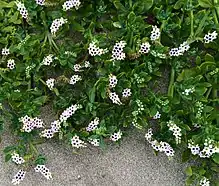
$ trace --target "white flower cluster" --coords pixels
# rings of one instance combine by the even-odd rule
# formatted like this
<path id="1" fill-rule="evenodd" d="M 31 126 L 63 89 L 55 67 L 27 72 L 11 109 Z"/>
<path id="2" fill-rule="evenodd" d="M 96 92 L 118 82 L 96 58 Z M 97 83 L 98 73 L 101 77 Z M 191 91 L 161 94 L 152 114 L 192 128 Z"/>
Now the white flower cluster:
<path id="1" fill-rule="evenodd" d="M 60 116 L 60 119 L 59 119 L 61 123 L 64 122 L 66 122 L 68 118 L 70 118 L 77 110 L 82 108 L 82 106 L 78 104 L 74 104 L 76 105 L 71 105 L 71 106 L 64 110 Z"/>
<path id="2" fill-rule="evenodd" d="M 181 139 L 182 133 L 181 132 L 181 128 L 176 125 L 172 120 L 171 120 L 167 122 L 167 126 L 168 126 L 170 131 L 172 131 L 174 136 L 175 136 L 176 142 L 177 144 L 181 143 Z"/>
<path id="3" fill-rule="evenodd" d="M 125 41 L 121 41 L 117 43 L 116 43 L 113 48 L 112 55 L 112 59 L 115 60 L 124 60 L 126 56 L 126 55 L 123 50 L 127 43 Z"/>
<path id="4" fill-rule="evenodd" d="M 20 120 L 23 124 L 22 129 L 22 131 L 30 133 L 28 132 L 30 132 L 34 129 L 37 128 L 41 128 L 45 127 L 43 125 L 43 121 L 39 118 L 38 117 L 32 118 L 26 115 L 25 116 L 20 118 Z"/>
<path id="5" fill-rule="evenodd" d="M 52 34 L 55 35 L 56 33 L 63 24 L 67 23 L 67 19 L 65 19 L 62 17 L 58 19 L 56 19 L 54 20 L 51 25 L 50 28 Z"/>
<path id="6" fill-rule="evenodd" d="M 21 12 L 20 13 L 24 19 L 27 19 L 28 17 L 28 12 L 26 8 L 23 3 L 22 3 L 18 1 L 16 2 L 17 8 L 17 10 Z"/>
<path id="7" fill-rule="evenodd" d="M 93 121 L 92 120 L 86 128 L 87 131 L 90 132 L 96 129 L 99 124 L 99 119 L 97 116 Z"/>
<path id="8" fill-rule="evenodd" d="M 140 47 L 139 53 L 143 54 L 147 54 L 150 50 L 151 45 L 147 42 L 143 43 L 142 43 Z"/>
<path id="9" fill-rule="evenodd" d="M 142 114 L 142 112 L 144 109 L 143 103 L 139 100 L 136 100 L 136 101 L 138 108 L 138 109 L 132 112 L 133 119 L 132 122 L 133 126 L 134 126 L 139 129 L 142 129 L 142 126 L 138 124 L 137 119 L 138 119 L 138 115 L 141 114 Z"/>
<path id="10" fill-rule="evenodd" d="M 20 155 L 14 152 L 12 155 L 12 157 L 11 157 L 13 162 L 17 164 L 22 164 L 26 161 L 21 157 L 20 156 Z"/>
<path id="11" fill-rule="evenodd" d="M 119 96 L 114 92 L 110 92 L 109 94 L 109 98 L 113 101 L 112 102 L 118 105 L 122 105 L 122 101 L 121 103 Z"/>
<path id="12" fill-rule="evenodd" d="M 77 82 L 82 80 L 81 76 L 77 75 L 73 75 L 71 78 L 69 83 L 72 85 L 76 84 Z"/>
<path id="13" fill-rule="evenodd" d="M 184 89 L 186 90 L 182 92 L 182 94 L 187 96 L 191 93 L 194 93 L 195 92 L 195 88 L 193 86 L 192 88 L 186 89 Z"/>
<path id="14" fill-rule="evenodd" d="M 43 130 L 40 134 L 41 137 L 44 137 L 48 139 L 53 137 L 55 133 L 59 132 L 61 127 L 61 122 L 58 120 L 56 120 L 51 123 L 51 127 L 48 129 Z"/>
<path id="15" fill-rule="evenodd" d="M 112 88 L 116 87 L 116 86 L 118 82 L 117 77 L 114 75 L 110 74 L 109 77 L 109 87 Z"/>
<path id="16" fill-rule="evenodd" d="M 45 178 L 49 180 L 52 179 L 52 175 L 48 168 L 44 165 L 39 165 L 39 164 L 34 168 L 35 172 L 38 172 L 42 174 Z"/>
<path id="17" fill-rule="evenodd" d="M 219 153 L 219 145 L 214 142 L 214 141 L 210 139 L 206 139 L 204 144 L 204 148 L 201 150 L 198 144 L 194 145 L 196 144 L 191 140 L 189 140 L 188 144 L 188 148 L 190 149 L 192 154 L 195 155 L 199 155 L 199 157 L 204 158 L 209 158 L 215 153 Z"/>
<path id="18" fill-rule="evenodd" d="M 5 48 L 3 48 L 2 51 L 2 55 L 6 56 L 10 54 L 10 53 L 9 49 Z"/>
<path id="19" fill-rule="evenodd" d="M 53 78 L 49 78 L 46 82 L 46 84 L 51 91 L 54 87 L 55 83 L 55 79 Z"/>
<path id="20" fill-rule="evenodd" d="M 85 60 L 84 65 L 79 64 L 75 64 L 74 67 L 74 71 L 76 72 L 80 72 L 84 70 L 81 68 L 90 68 L 91 66 L 91 65 L 89 61 L 86 61 Z"/>
<path id="21" fill-rule="evenodd" d="M 87 68 L 91 67 L 91 65 L 89 61 L 85 61 L 84 67 Z"/>
<path id="22" fill-rule="evenodd" d="M 152 135 L 153 137 L 153 134 L 152 129 L 149 129 L 145 136 L 146 140 L 151 144 L 152 148 L 156 151 L 163 152 L 169 157 L 175 156 L 174 155 L 175 151 L 173 149 L 167 142 L 158 142 L 157 140 L 153 140 Z"/>
<path id="23" fill-rule="evenodd" d="M 94 41 L 90 43 L 88 49 L 90 55 L 93 56 L 100 56 L 108 52 L 108 49 L 103 49 L 99 48 L 95 42 Z"/>
<path id="24" fill-rule="evenodd" d="M 114 133 L 110 136 L 110 140 L 114 141 L 114 142 L 119 140 L 120 138 L 121 140 L 122 134 L 122 133 L 119 129 L 119 131 Z"/>
<path id="25" fill-rule="evenodd" d="M 76 135 L 72 137 L 71 142 L 72 147 L 78 148 L 82 147 L 86 147 L 86 143 L 79 138 L 80 137 Z"/>
<path id="26" fill-rule="evenodd" d="M 201 179 L 199 183 L 200 185 L 201 186 L 210 186 L 210 182 L 209 179 L 208 179 L 205 177 Z"/>
<path id="27" fill-rule="evenodd" d="M 132 94 L 131 89 L 127 88 L 123 90 L 122 93 L 122 97 L 127 98 L 131 96 Z"/>
<path id="28" fill-rule="evenodd" d="M 80 0 L 69 0 L 65 2 L 64 3 L 62 7 L 64 8 L 62 9 L 66 11 L 72 8 L 75 8 L 77 10 L 79 7 L 81 3 Z"/>
<path id="29" fill-rule="evenodd" d="M 169 51 L 169 55 L 172 56 L 180 56 L 184 54 L 184 52 L 188 51 L 190 47 L 188 43 L 187 42 L 183 42 L 179 47 L 180 48 L 173 48 Z"/>
<path id="30" fill-rule="evenodd" d="M 45 5 L 45 0 L 35 0 L 36 4 L 41 5 L 41 6 Z"/>
<path id="31" fill-rule="evenodd" d="M 20 169 L 14 177 L 13 176 L 12 183 L 13 185 L 17 185 L 20 184 L 21 181 L 23 181 L 24 177 L 25 179 L 26 171 L 21 170 Z"/>
<path id="32" fill-rule="evenodd" d="M 74 71 L 76 72 L 80 72 L 82 67 L 80 64 L 75 64 L 74 67 Z"/>
<path id="33" fill-rule="evenodd" d="M 199 102 L 196 102 L 195 106 L 196 106 L 198 110 L 196 114 L 196 118 L 200 118 L 204 108 L 204 106 L 202 102 L 198 101 Z"/>
<path id="34" fill-rule="evenodd" d="M 10 70 L 14 69 L 16 64 L 15 63 L 14 59 L 9 59 L 7 62 L 7 68 L 12 69 Z"/>
<path id="35" fill-rule="evenodd" d="M 98 139 L 91 139 L 90 137 L 89 141 L 92 145 L 96 147 L 100 146 L 100 140 Z"/>
<path id="36" fill-rule="evenodd" d="M 217 37 L 218 34 L 215 30 L 214 32 L 206 34 L 204 37 L 204 41 L 205 43 L 209 43 L 218 38 Z"/>
<path id="37" fill-rule="evenodd" d="M 160 118 L 161 116 L 161 115 L 158 110 L 155 115 L 154 114 L 153 119 L 155 119 L 155 120 Z"/>
<path id="38" fill-rule="evenodd" d="M 44 57 L 43 61 L 42 62 L 43 65 L 45 65 L 49 66 L 53 61 L 53 54 L 49 54 L 48 56 Z"/>
<path id="39" fill-rule="evenodd" d="M 159 39 L 159 38 L 161 34 L 160 29 L 155 25 L 156 26 L 152 26 L 152 29 L 150 37 L 151 40 L 154 41 L 158 39 Z"/>

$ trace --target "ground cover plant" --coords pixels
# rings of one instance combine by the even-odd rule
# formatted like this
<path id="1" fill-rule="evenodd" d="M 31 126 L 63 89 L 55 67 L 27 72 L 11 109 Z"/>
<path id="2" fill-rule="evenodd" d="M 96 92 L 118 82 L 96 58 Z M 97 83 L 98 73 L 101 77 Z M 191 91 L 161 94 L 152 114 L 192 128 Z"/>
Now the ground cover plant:
<path id="1" fill-rule="evenodd" d="M 186 185 L 219 185 L 215 175 L 219 172 L 219 100 L 218 96 L 219 66 L 219 41 L 218 37 L 219 27 L 219 0 L 213 0 L 153 0 L 71 0 L 67 1 L 59 0 L 24 0 L 18 1 L 0 0 L 0 47 L 1 51 L 0 68 L 0 104 L 1 116 L 0 131 L 3 132 L 5 123 L 10 121 L 10 129 L 18 140 L 16 144 L 4 148 L 5 160 L 14 162 L 18 167 L 18 172 L 12 179 L 13 184 L 19 184 L 28 172 L 29 168 L 33 168 L 48 179 L 52 179 L 52 174 L 46 166 L 46 158 L 36 149 L 36 145 L 54 138 L 64 141 L 75 149 L 85 147 L 89 144 L 103 148 L 110 142 L 118 143 L 125 134 L 126 130 L 134 127 L 145 132 L 145 138 L 155 152 L 165 153 L 169 159 L 174 158 L 175 151 L 179 151 L 182 155 L 182 162 L 193 160 L 197 164 L 186 169 L 187 178 Z M 57 119 L 50 124 L 44 122 L 40 117 L 40 108 L 47 104 L 51 104 L 56 112 Z M 167 82 L 167 89 L 161 82 Z"/>

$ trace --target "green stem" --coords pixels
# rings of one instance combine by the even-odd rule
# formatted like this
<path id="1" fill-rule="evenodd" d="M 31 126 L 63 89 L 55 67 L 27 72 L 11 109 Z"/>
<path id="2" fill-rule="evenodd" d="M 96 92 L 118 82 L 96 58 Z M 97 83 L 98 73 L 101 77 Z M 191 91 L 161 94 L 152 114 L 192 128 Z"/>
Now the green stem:
<path id="1" fill-rule="evenodd" d="M 175 74 L 175 70 L 172 66 L 171 70 L 170 83 L 169 82 L 168 93 L 168 97 L 172 97 L 171 98 L 173 97 L 174 89 L 174 84 Z"/>
<path id="2" fill-rule="evenodd" d="M 191 30 L 190 33 L 190 37 L 193 38 L 194 36 L 194 19 L 193 10 L 191 10 L 190 12 L 190 16 L 191 28 L 190 26 Z M 190 5 L 192 9 L 192 0 L 190 0 Z"/>
<path id="3" fill-rule="evenodd" d="M 212 90 L 212 87 L 210 87 L 207 92 L 206 95 L 207 100 L 208 99 L 210 94 Z"/>

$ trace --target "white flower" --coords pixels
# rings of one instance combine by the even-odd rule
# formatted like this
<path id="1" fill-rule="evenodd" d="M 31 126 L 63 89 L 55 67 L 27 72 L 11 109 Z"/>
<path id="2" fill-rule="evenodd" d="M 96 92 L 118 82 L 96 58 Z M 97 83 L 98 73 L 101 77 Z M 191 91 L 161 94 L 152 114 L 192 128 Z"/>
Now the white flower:
<path id="1" fill-rule="evenodd" d="M 164 152 L 169 158 L 170 155 L 170 157 L 174 156 L 175 151 L 173 149 L 167 142 L 163 142 L 161 141 L 160 143 L 161 147 L 160 148 L 160 152 Z"/>
<path id="2" fill-rule="evenodd" d="M 108 52 L 108 49 L 103 49 L 99 48 L 95 42 L 91 42 L 89 45 L 88 50 L 90 55 L 93 56 L 102 56 L 100 55 L 104 54 Z"/>
<path id="3" fill-rule="evenodd" d="M 37 117 L 33 118 L 33 124 L 34 128 L 44 128 L 44 124 L 42 120 L 43 119 L 41 119 Z"/>
<path id="4" fill-rule="evenodd" d="M 89 123 L 88 127 L 86 127 L 86 130 L 89 132 L 95 130 L 99 124 L 99 119 L 97 116 L 94 120 Z"/>
<path id="5" fill-rule="evenodd" d="M 119 140 L 119 138 L 120 140 L 122 136 L 122 132 L 120 131 L 119 131 L 115 133 L 110 136 L 110 140 L 114 141 L 114 142 Z"/>
<path id="6" fill-rule="evenodd" d="M 119 96 L 114 92 L 110 92 L 109 95 L 110 100 L 111 99 L 113 103 L 120 105 L 123 103 L 121 102 Z"/>
<path id="7" fill-rule="evenodd" d="M 112 55 L 112 59 L 115 60 L 124 60 L 126 56 L 126 55 L 123 51 L 124 47 L 126 46 L 126 42 L 125 41 L 121 41 L 117 43 L 116 43 L 113 48 Z"/>
<path id="8" fill-rule="evenodd" d="M 162 142 L 162 141 L 160 142 L 156 140 L 153 140 L 152 135 L 153 137 L 153 134 L 152 129 L 149 129 L 145 136 L 146 140 L 150 143 L 153 149 L 160 152 L 164 152 L 168 157 L 170 157 L 174 156 L 175 151 L 173 149 L 167 142 Z"/>
<path id="9" fill-rule="evenodd" d="M 45 5 L 45 0 L 35 0 L 36 4 L 41 5 L 41 6 Z"/>
<path id="10" fill-rule="evenodd" d="M 150 46 L 152 46 L 147 42 L 143 43 L 142 43 L 140 47 L 139 53 L 143 54 L 147 54 L 150 50 Z"/>
<path id="11" fill-rule="evenodd" d="M 62 17 L 58 19 L 56 19 L 54 20 L 51 25 L 50 28 L 52 34 L 55 35 L 56 33 L 63 24 L 67 23 L 67 19 L 65 19 Z"/>
<path id="12" fill-rule="evenodd" d="M 51 128 L 54 133 L 59 132 L 59 131 L 61 127 L 61 122 L 58 120 L 54 121 L 51 123 Z"/>
<path id="13" fill-rule="evenodd" d="M 25 177 L 26 171 L 20 170 L 19 170 L 17 174 L 13 177 L 12 182 L 13 185 L 16 185 L 20 184 L 21 180 L 22 182 Z"/>
<path id="14" fill-rule="evenodd" d="M 23 3 L 22 3 L 18 1 L 16 2 L 15 2 L 17 6 L 17 10 L 21 12 L 20 13 L 24 19 L 27 19 L 28 17 L 28 12 L 26 8 Z"/>
<path id="15" fill-rule="evenodd" d="M 145 137 L 147 141 L 151 141 L 152 139 L 153 133 L 151 127 L 145 135 Z"/>
<path id="16" fill-rule="evenodd" d="M 177 126 L 174 122 L 170 120 L 170 121 L 167 122 L 167 126 L 168 126 L 170 131 L 172 131 L 174 136 L 175 136 L 176 140 L 177 145 L 178 144 L 181 143 L 181 139 L 182 133 L 181 132 L 181 128 Z"/>
<path id="17" fill-rule="evenodd" d="M 100 144 L 100 140 L 98 139 L 91 139 L 90 137 L 89 141 L 92 145 L 98 147 Z"/>
<path id="18" fill-rule="evenodd" d="M 17 164 L 22 164 L 26 161 L 21 157 L 20 156 L 20 155 L 14 152 L 12 155 L 12 157 L 11 157 L 13 162 Z"/>
<path id="19" fill-rule="evenodd" d="M 53 54 L 49 54 L 48 56 L 44 57 L 43 61 L 42 62 L 43 65 L 45 65 L 49 66 L 53 61 Z"/>
<path id="20" fill-rule="evenodd" d="M 132 89 L 127 88 L 125 89 L 124 89 L 122 93 L 122 97 L 126 97 L 124 98 L 130 97 L 132 93 L 131 90 Z"/>
<path id="21" fill-rule="evenodd" d="M 77 82 L 82 80 L 81 76 L 77 75 L 73 75 L 70 80 L 70 84 L 73 85 L 77 83 Z"/>
<path id="22" fill-rule="evenodd" d="M 10 70 L 14 69 L 16 64 L 15 63 L 14 59 L 9 59 L 7 62 L 7 68 L 12 69 Z"/>
<path id="23" fill-rule="evenodd" d="M 51 129 L 46 129 L 44 130 L 40 133 L 41 138 L 42 137 L 44 137 L 48 139 L 53 137 L 55 132 Z"/>
<path id="24" fill-rule="evenodd" d="M 76 72 L 80 72 L 82 67 L 80 64 L 75 64 L 74 67 L 74 71 Z"/>
<path id="25" fill-rule="evenodd" d="M 34 168 L 36 173 L 37 172 L 38 172 L 42 174 L 45 178 L 49 180 L 52 179 L 52 175 L 48 168 L 44 165 L 39 165 L 39 164 Z"/>
<path id="26" fill-rule="evenodd" d="M 111 74 L 109 76 L 109 84 L 110 88 L 114 88 L 117 84 L 118 81 L 116 76 L 115 76 Z"/>
<path id="27" fill-rule="evenodd" d="M 72 116 L 77 110 L 82 108 L 82 106 L 78 104 L 74 105 L 72 105 L 63 111 L 61 115 L 60 116 L 60 122 L 66 122 L 68 118 Z"/>
<path id="28" fill-rule="evenodd" d="M 40 119 L 36 117 L 34 118 L 28 117 L 30 116 L 25 115 L 25 116 L 20 118 L 20 120 L 23 124 L 22 129 L 22 131 L 29 132 L 27 133 L 31 132 L 34 128 L 41 128 L 45 127 L 43 125 L 43 121 Z"/>
<path id="29" fill-rule="evenodd" d="M 162 116 L 161 115 L 158 110 L 155 115 L 154 114 L 153 119 L 158 119 Z"/>
<path id="30" fill-rule="evenodd" d="M 66 11 L 74 7 L 76 10 L 78 9 L 81 3 L 80 0 L 69 0 L 65 2 L 64 3 L 62 6 L 64 11 L 65 10 Z"/>
<path id="31" fill-rule="evenodd" d="M 53 78 L 49 78 L 46 82 L 46 84 L 51 91 L 54 87 L 55 81 L 55 79 Z"/>
<path id="32" fill-rule="evenodd" d="M 199 154 L 200 152 L 200 148 L 198 144 L 195 145 L 193 141 L 191 140 L 189 140 L 188 145 L 189 150 L 190 149 L 192 154 L 195 155 Z"/>
<path id="33" fill-rule="evenodd" d="M 195 89 L 194 87 L 188 89 L 185 89 L 184 93 L 183 91 L 182 93 L 183 95 L 187 95 L 187 97 L 190 93 L 194 93 Z"/>
<path id="34" fill-rule="evenodd" d="M 199 186 L 210 186 L 210 181 L 205 177 L 201 179 L 199 184 L 201 185 Z"/>
<path id="35" fill-rule="evenodd" d="M 151 40 L 153 41 L 159 39 L 160 35 L 161 35 L 160 30 L 156 25 L 154 26 L 152 26 L 152 31 L 150 37 Z"/>
<path id="36" fill-rule="evenodd" d="M 87 68 L 89 68 L 91 66 L 89 61 L 85 61 L 84 67 Z"/>
<path id="37" fill-rule="evenodd" d="M 187 42 L 183 42 L 179 47 L 180 48 L 173 48 L 169 51 L 169 55 L 172 56 L 180 56 L 184 54 L 184 52 L 188 51 L 190 47 L 188 43 Z"/>
<path id="38" fill-rule="evenodd" d="M 23 122 L 23 125 L 22 130 L 29 133 L 30 132 L 34 129 L 34 123 L 33 119 L 26 115 L 27 116 L 25 116 L 19 119 Z"/>
<path id="39" fill-rule="evenodd" d="M 190 47 L 188 43 L 187 42 L 183 42 L 179 47 L 179 49 L 182 54 L 187 51 L 188 51 Z"/>
<path id="40" fill-rule="evenodd" d="M 76 136 L 72 137 L 71 141 L 72 147 L 78 148 L 82 147 L 86 147 L 86 143 L 80 139 L 79 140 L 79 136 L 75 135 Z"/>
<path id="41" fill-rule="evenodd" d="M 218 38 L 217 37 L 218 34 L 215 30 L 214 32 L 206 34 L 204 37 L 204 41 L 205 43 L 209 43 Z"/>
<path id="42" fill-rule="evenodd" d="M 2 51 L 2 55 L 5 55 L 6 56 L 10 54 L 10 53 L 9 49 L 5 48 L 3 48 Z"/>

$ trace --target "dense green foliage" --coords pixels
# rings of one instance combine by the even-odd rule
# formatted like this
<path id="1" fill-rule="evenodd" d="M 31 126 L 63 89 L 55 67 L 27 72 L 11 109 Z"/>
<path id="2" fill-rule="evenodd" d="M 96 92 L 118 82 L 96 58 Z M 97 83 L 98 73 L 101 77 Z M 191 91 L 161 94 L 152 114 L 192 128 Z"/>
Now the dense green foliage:
<path id="1" fill-rule="evenodd" d="M 219 39 L 217 38 L 209 42 L 204 39 L 208 33 L 219 32 L 219 1 L 215 0 L 168 0 L 164 1 L 158 0 L 83 0 L 78 7 L 65 11 L 62 6 L 65 1 L 61 0 L 46 0 L 43 6 L 38 5 L 35 0 L 22 0 L 28 13 L 27 19 L 22 17 L 14 1 L 0 0 L 0 49 L 9 48 L 10 55 L 1 55 L 0 62 L 0 108 L 2 116 L 0 123 L 0 131 L 4 130 L 4 121 L 11 121 L 10 127 L 12 131 L 18 138 L 19 142 L 5 149 L 6 160 L 10 160 L 14 150 L 26 160 L 25 167 L 34 164 L 44 164 L 45 160 L 33 145 L 42 141 L 42 129 L 35 129 L 30 132 L 21 131 L 23 124 L 20 118 L 26 115 L 32 118 L 40 116 L 40 109 L 46 104 L 52 104 L 57 114 L 57 120 L 64 110 L 73 104 L 79 104 L 83 107 L 78 109 L 73 116 L 61 123 L 61 127 L 54 137 L 65 141 L 70 144 L 72 137 L 76 135 L 82 140 L 87 142 L 91 139 L 98 139 L 102 148 L 115 132 L 120 131 L 124 133 L 126 128 L 136 127 L 140 130 L 155 129 L 153 137 L 158 141 L 166 141 L 175 151 L 179 150 L 182 154 L 182 161 L 195 159 L 200 166 L 189 167 L 186 171 L 188 176 L 187 185 L 200 183 L 203 178 L 209 179 L 212 185 L 217 184 L 214 175 L 218 172 L 219 156 L 219 100 L 218 96 L 219 66 Z M 112 60 L 112 51 L 115 51 L 114 45 L 121 41 L 125 41 L 124 51 L 125 60 Z M 199 145 L 200 151 L 205 148 L 215 151 L 208 157 L 200 157 L 200 154 L 192 154 L 189 144 Z M 62 18 L 66 19 L 55 34 L 51 34 L 51 26 L 55 19 Z M 170 54 L 171 49 L 179 47 L 184 41 L 190 47 L 176 56 Z M 107 49 L 99 55 L 92 56 L 88 49 L 91 43 L 95 43 L 97 49 Z M 97 129 L 89 132 L 85 127 L 98 116 L 100 122 Z M 180 141 L 177 141 L 170 128 L 169 123 L 174 123 L 180 130 Z M 122 104 L 115 104 L 109 97 L 111 92 L 116 92 Z M 157 39 L 150 38 L 154 28 L 151 25 L 156 25 L 160 34 Z M 112 75 L 116 76 L 118 82 L 115 86 L 109 87 L 109 80 Z M 141 43 L 151 43 L 148 52 L 141 52 Z M 74 84 L 69 83 L 72 75 L 78 75 L 82 79 Z M 131 91 L 131 96 L 122 96 L 122 91 L 128 87 Z M 44 65 L 45 59 L 50 53 L 52 61 L 50 65 Z M 48 78 L 54 78 L 55 85 L 49 88 L 47 82 Z M 9 68 L 8 63 L 10 59 L 14 60 L 16 68 Z M 211 140 L 211 146 L 205 145 L 206 140 Z M 80 65 L 80 70 L 75 72 L 76 65 Z M 139 110 L 140 105 L 139 101 L 143 104 L 143 109 Z M 156 119 L 156 123 L 151 121 Z M 89 63 L 86 67 L 87 60 Z"/>

